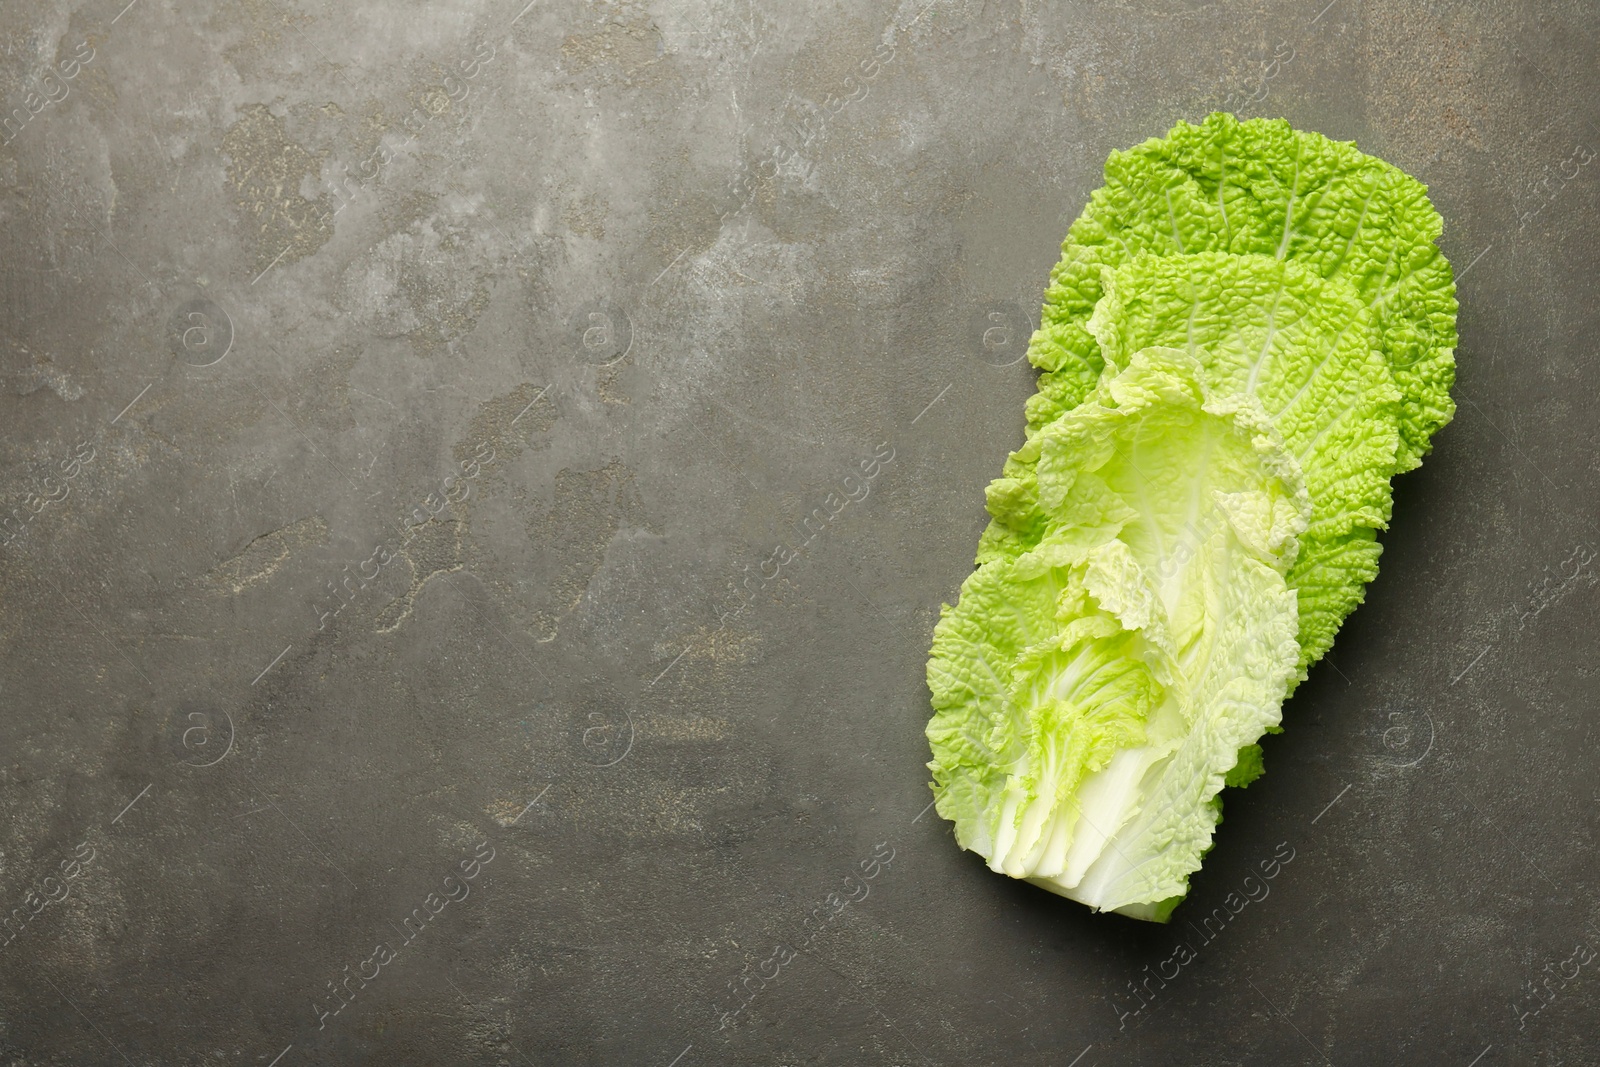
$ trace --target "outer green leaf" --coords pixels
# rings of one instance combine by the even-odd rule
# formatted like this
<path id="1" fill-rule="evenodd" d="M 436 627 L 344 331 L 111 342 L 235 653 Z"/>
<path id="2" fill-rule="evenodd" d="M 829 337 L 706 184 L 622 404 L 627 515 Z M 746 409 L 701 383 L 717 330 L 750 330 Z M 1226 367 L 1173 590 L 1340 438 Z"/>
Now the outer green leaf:
<path id="1" fill-rule="evenodd" d="M 1245 788 L 1264 773 L 1264 757 L 1262 747 L 1257 744 L 1250 744 L 1240 749 L 1234 766 L 1225 777 L 1224 784 L 1231 788 Z"/>
<path id="2" fill-rule="evenodd" d="M 1039 394 L 1027 405 L 1031 433 L 1081 401 L 1097 379 L 1102 357 L 1086 326 L 1101 293 L 1102 268 L 1121 266 L 1143 252 L 1162 256 L 1207 251 L 1266 255 L 1298 262 L 1323 276 L 1350 284 L 1372 311 L 1379 344 L 1403 398 L 1398 469 L 1414 468 L 1430 448 L 1429 437 L 1452 418 L 1456 303 L 1450 266 L 1433 243 L 1443 227 L 1421 183 L 1379 159 L 1362 154 L 1354 144 L 1291 128 L 1283 119 L 1241 121 L 1218 112 L 1197 126 L 1180 122 L 1167 136 L 1109 156 L 1106 180 L 1070 230 L 1046 295 L 1040 326 L 1031 343 L 1029 357 L 1042 371 Z"/>

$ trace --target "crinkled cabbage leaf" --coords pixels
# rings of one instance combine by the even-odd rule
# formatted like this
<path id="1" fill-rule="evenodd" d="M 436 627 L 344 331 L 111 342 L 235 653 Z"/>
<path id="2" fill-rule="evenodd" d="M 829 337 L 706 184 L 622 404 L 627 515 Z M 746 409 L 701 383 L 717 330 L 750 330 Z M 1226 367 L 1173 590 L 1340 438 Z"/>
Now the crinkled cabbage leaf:
<path id="1" fill-rule="evenodd" d="M 1106 181 L 1068 233 L 1028 355 L 1042 375 L 1027 408 L 1026 438 L 985 493 L 991 521 L 956 606 L 942 610 L 927 671 L 935 713 L 928 726 L 937 809 L 991 868 L 1101 909 L 1163 922 L 1183 896 L 1220 820 L 1220 789 L 1247 784 L 1262 773 L 1261 734 L 1279 729 L 1282 702 L 1326 649 L 1378 570 L 1378 534 L 1391 519 L 1391 478 L 1420 464 L 1433 433 L 1452 418 L 1456 298 L 1450 267 L 1433 243 L 1442 226 L 1420 183 L 1354 147 L 1272 121 L 1217 115 L 1109 157 Z"/>
<path id="2" fill-rule="evenodd" d="M 1196 359 L 1174 348 L 1137 351 L 1098 394 L 1039 433 L 1038 491 L 1044 507 L 1061 520 L 1029 550 L 976 569 L 936 628 L 928 679 L 936 712 L 928 728 L 939 813 L 954 822 L 959 843 L 987 857 L 991 868 L 1103 909 L 1133 909 L 1183 895 L 1220 815 L 1215 798 L 1243 749 L 1278 721 L 1283 697 L 1298 660 L 1296 597 L 1286 580 L 1312 509 L 1296 465 L 1255 397 L 1208 390 Z"/>

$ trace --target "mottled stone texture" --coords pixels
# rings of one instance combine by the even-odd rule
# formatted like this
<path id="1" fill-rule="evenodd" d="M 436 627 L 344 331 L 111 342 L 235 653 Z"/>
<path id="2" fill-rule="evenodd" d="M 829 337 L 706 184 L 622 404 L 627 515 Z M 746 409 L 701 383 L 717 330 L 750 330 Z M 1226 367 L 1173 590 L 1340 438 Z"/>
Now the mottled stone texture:
<path id="1" fill-rule="evenodd" d="M 0 21 L 0 602 L 0 1065 L 424 1065 L 1513 1064 L 1591 1064 L 1600 997 L 1594 754 L 1600 296 L 1600 12 L 1589 0 L 1079 3 L 439 2 L 7 2 Z M 936 613 L 971 567 L 985 484 L 1019 440 L 1033 373 L 1019 358 L 1059 243 L 1110 152 L 1228 102 L 1360 144 L 1429 182 L 1461 280 L 1458 414 L 1421 470 L 1401 477 L 1380 579 L 1266 744 L 1266 778 L 1230 799 L 1216 848 L 1170 927 L 1104 916 L 985 871 L 926 806 L 924 662 Z"/>

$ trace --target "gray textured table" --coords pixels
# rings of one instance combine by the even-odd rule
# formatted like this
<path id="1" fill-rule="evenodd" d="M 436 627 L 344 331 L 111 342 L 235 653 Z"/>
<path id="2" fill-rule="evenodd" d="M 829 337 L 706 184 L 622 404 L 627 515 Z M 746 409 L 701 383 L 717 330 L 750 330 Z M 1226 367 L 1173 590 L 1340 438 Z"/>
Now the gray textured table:
<path id="1" fill-rule="evenodd" d="M 587 1064 L 694 1067 L 704 1064 L 1594 1064 L 1600 990 L 1593 763 L 1597 519 L 1600 15 L 1591 3 L 1308 2 L 1040 5 L 940 0 L 808 10 L 796 4 L 329 3 L 7 2 L 1 14 L 0 501 L 10 513 L 0 554 L 1 1064 Z M 1228 103 L 1358 143 L 1429 182 L 1460 279 L 1459 413 L 1422 469 L 1401 478 L 1380 579 L 1267 743 L 1267 777 L 1229 801 L 1216 848 L 1169 928 L 1102 915 L 986 872 L 927 808 L 924 665 L 933 622 L 971 565 L 985 484 L 1020 437 L 1033 372 L 1020 358 L 1049 266 L 1108 153 Z M 1269 894 L 1197 930 L 1261 863 L 1275 866 Z"/>

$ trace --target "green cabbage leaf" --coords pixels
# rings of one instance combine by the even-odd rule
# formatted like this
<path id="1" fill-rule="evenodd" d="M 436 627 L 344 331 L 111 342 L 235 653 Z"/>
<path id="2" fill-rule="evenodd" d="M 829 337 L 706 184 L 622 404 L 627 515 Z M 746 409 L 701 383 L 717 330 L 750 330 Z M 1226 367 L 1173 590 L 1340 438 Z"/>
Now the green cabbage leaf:
<path id="1" fill-rule="evenodd" d="M 1209 387 L 1220 392 L 1245 392 L 1259 399 L 1304 475 L 1313 505 L 1311 524 L 1289 581 L 1300 596 L 1300 655 L 1297 678 L 1330 647 L 1340 622 L 1362 600 L 1366 584 L 1376 575 L 1380 547 L 1375 534 L 1387 525 L 1392 506 L 1390 479 L 1399 469 L 1401 399 L 1376 341 L 1372 315 L 1353 289 L 1342 281 L 1324 279 L 1297 264 L 1264 256 L 1208 252 L 1168 257 L 1143 255 L 1105 277 L 1102 296 L 1086 327 L 1102 352 L 1102 366 L 1114 370 L 1125 366 L 1132 351 L 1156 345 L 1181 347 L 1200 363 Z M 1037 434 L 1008 460 L 1005 475 L 988 490 L 994 521 L 980 543 L 979 562 L 1027 549 L 1051 522 L 1039 504 L 1035 470 L 1039 448 Z"/>
<path id="2" fill-rule="evenodd" d="M 1450 267 L 1433 243 L 1442 227 L 1421 183 L 1350 145 L 1268 121 L 1217 114 L 1108 159 L 1106 181 L 1070 229 L 1028 354 L 1042 375 L 1027 408 L 1026 438 L 985 492 L 991 520 L 956 606 L 941 613 L 927 670 L 934 711 L 928 726 L 937 809 L 992 869 L 1104 910 L 1163 922 L 1183 896 L 1220 819 L 1222 788 L 1249 784 L 1263 772 L 1260 736 L 1280 728 L 1282 702 L 1323 654 L 1377 572 L 1380 533 L 1392 517 L 1391 478 L 1417 466 L 1452 413 L 1456 298 Z"/>
<path id="3" fill-rule="evenodd" d="M 1299 656 L 1297 600 L 1286 579 L 1313 508 L 1296 465 L 1255 397 L 1209 390 L 1195 358 L 1174 348 L 1136 351 L 1096 395 L 1039 434 L 1038 484 L 1043 506 L 1060 520 L 1033 548 L 975 570 L 937 627 L 927 675 L 936 713 L 929 727 L 939 813 L 954 822 L 959 843 L 987 857 L 991 868 L 1103 909 L 1133 909 L 1182 895 L 1209 842 L 1220 811 L 1214 800 L 1244 749 L 1276 722 Z"/>
<path id="4" fill-rule="evenodd" d="M 1386 162 L 1313 132 L 1295 131 L 1285 120 L 1238 120 L 1227 113 L 1214 113 L 1198 125 L 1179 123 L 1168 135 L 1110 155 L 1105 168 L 1106 182 L 1071 227 L 1046 292 L 1041 324 L 1030 344 L 1029 358 L 1042 372 L 1038 393 L 1027 405 L 1030 433 L 1081 401 L 1097 381 L 1104 362 L 1087 324 L 1102 293 L 1102 269 L 1118 267 L 1142 253 L 1164 256 L 1210 251 L 1293 260 L 1323 277 L 1347 282 L 1372 311 L 1380 347 L 1404 399 L 1398 470 L 1414 469 L 1430 448 L 1429 437 L 1452 418 L 1456 301 L 1450 266 L 1434 243 L 1443 226 L 1424 185 Z"/>

